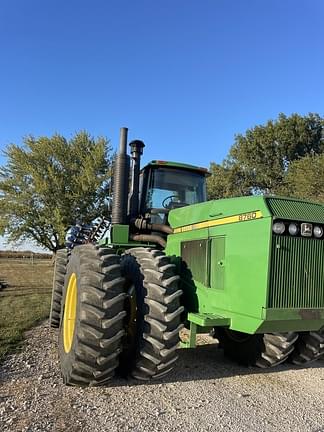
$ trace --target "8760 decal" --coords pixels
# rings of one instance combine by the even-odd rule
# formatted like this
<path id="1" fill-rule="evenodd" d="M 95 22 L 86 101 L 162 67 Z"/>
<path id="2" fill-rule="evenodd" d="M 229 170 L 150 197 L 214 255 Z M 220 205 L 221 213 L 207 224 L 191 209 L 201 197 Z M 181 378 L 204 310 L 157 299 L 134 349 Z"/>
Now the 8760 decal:
<path id="1" fill-rule="evenodd" d="M 257 218 L 257 213 L 255 212 L 250 212 L 248 213 L 247 213 L 239 215 L 239 221 L 245 221 L 252 220 Z"/>

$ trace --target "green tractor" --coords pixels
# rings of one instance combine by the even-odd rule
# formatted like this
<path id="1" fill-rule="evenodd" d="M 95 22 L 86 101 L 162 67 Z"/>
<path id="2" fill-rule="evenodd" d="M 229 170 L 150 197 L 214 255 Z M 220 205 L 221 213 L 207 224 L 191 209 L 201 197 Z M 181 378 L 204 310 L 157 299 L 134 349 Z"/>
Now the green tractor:
<path id="1" fill-rule="evenodd" d="M 324 206 L 316 203 L 286 198 L 258 196 L 207 201 L 206 192 L 207 169 L 173 162 L 153 161 L 140 170 L 140 159 L 144 145 L 142 141 L 131 141 L 131 156 L 126 155 L 127 129 L 122 127 L 119 152 L 116 160 L 111 218 L 106 226 L 108 234 L 102 240 L 88 232 L 73 249 L 59 251 L 54 278 L 51 325 L 59 328 L 59 356 L 64 383 L 71 385 L 104 385 L 115 373 L 143 380 L 159 378 L 171 371 L 176 364 L 178 347 L 196 348 L 196 333 L 212 332 L 228 357 L 242 364 L 265 368 L 277 365 L 287 360 L 300 366 L 324 356 Z M 180 341 L 179 332 L 184 325 L 188 330 L 187 340 Z"/>

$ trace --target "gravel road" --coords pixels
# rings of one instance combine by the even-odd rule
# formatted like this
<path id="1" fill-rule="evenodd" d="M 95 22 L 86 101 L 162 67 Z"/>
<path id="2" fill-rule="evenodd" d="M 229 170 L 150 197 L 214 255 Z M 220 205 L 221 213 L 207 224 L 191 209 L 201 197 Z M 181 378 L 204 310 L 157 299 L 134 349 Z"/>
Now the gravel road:
<path id="1" fill-rule="evenodd" d="M 215 345 L 204 345 L 195 350 L 181 350 L 176 369 L 166 378 L 151 384 L 146 384 L 118 379 L 112 380 L 109 387 L 83 389 L 63 386 L 60 379 L 56 347 L 57 332 L 49 329 L 46 322 L 27 333 L 27 339 L 21 352 L 8 357 L 0 370 L 0 431 L 7 431 L 88 431 L 95 432 L 110 431 L 181 431 L 185 432 L 196 431 L 273 431 L 324 432 L 324 360 L 319 361 L 306 368 L 298 368 L 285 365 L 267 372 L 254 368 L 246 369 L 224 360 L 222 353 Z"/>

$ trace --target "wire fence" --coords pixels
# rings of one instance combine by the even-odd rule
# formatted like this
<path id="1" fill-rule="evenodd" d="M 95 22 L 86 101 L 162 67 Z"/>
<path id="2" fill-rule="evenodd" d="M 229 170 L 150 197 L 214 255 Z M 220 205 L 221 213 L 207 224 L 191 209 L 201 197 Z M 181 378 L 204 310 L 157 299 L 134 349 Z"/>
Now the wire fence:
<path id="1" fill-rule="evenodd" d="M 30 254 L 27 256 L 21 256 L 18 258 L 16 254 L 14 258 L 3 257 L 3 253 L 0 257 L 0 298 L 7 297 L 29 296 L 32 295 L 49 295 L 52 290 L 52 282 L 53 268 L 52 261 L 47 258 L 45 259 L 37 254 Z"/>

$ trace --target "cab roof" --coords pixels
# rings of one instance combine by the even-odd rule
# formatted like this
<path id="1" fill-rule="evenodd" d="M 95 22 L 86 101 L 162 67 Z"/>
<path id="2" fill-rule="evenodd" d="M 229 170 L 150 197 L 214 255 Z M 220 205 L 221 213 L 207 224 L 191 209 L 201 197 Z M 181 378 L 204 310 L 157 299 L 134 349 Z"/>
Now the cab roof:
<path id="1" fill-rule="evenodd" d="M 195 166 L 193 165 L 183 163 L 168 161 L 157 160 L 153 160 L 147 164 L 143 169 L 147 168 L 148 167 L 158 167 L 158 166 L 185 169 L 198 172 L 203 173 L 206 175 L 210 174 L 209 173 L 207 168 Z"/>

